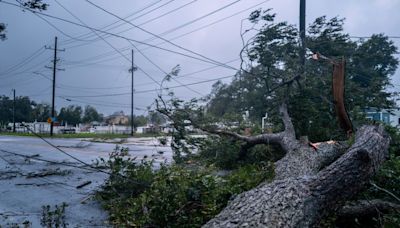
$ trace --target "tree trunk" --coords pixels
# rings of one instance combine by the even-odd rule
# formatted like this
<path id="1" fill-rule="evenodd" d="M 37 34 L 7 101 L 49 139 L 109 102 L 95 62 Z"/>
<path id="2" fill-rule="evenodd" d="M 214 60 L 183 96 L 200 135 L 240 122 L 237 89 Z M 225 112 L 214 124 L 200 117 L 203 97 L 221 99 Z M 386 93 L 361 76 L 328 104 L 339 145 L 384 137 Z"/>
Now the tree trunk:
<path id="1" fill-rule="evenodd" d="M 245 226 L 262 227 L 309 227 L 318 226 L 321 219 L 331 213 L 339 210 L 345 201 L 350 199 L 360 192 L 365 185 L 386 158 L 390 139 L 384 131 L 382 126 L 364 126 L 357 131 L 355 143 L 346 151 L 346 145 L 327 143 L 319 145 L 317 151 L 307 145 L 299 143 L 295 138 L 294 131 L 289 118 L 285 122 L 285 107 L 281 108 L 285 125 L 285 132 L 271 134 L 273 140 L 282 146 L 286 153 L 285 157 L 276 162 L 276 177 L 273 182 L 262 184 L 255 188 L 239 195 L 218 215 L 203 227 L 241 227 Z M 268 138 L 268 135 L 260 135 L 252 138 L 248 137 L 243 140 L 248 143 L 255 139 Z"/>

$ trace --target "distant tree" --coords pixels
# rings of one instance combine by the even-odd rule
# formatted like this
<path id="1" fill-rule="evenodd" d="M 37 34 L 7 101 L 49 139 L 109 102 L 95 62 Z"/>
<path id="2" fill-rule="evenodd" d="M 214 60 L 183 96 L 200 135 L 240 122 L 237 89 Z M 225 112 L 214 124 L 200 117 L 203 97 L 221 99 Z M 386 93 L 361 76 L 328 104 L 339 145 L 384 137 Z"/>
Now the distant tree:
<path id="1" fill-rule="evenodd" d="M 34 102 L 31 101 L 29 97 L 25 96 L 19 96 L 21 97 L 16 97 L 15 120 L 17 122 L 32 122 L 34 121 L 32 113 L 33 107 Z"/>
<path id="2" fill-rule="evenodd" d="M 87 123 L 89 123 L 95 121 L 102 121 L 103 117 L 102 114 L 98 113 L 98 112 L 95 107 L 93 107 L 89 105 L 88 104 L 85 108 L 84 113 L 82 120 L 82 122 Z"/>
<path id="3" fill-rule="evenodd" d="M 34 103 L 32 113 L 34 121 L 35 120 L 39 122 L 43 122 L 47 121 L 47 120 L 51 115 L 51 105 L 46 103 Z"/>
<path id="4" fill-rule="evenodd" d="M 81 122 L 82 112 L 82 108 L 81 106 L 69 105 L 70 106 L 61 108 L 60 112 L 58 116 L 58 121 L 74 125 L 79 123 Z"/>
<path id="5" fill-rule="evenodd" d="M 157 126 L 162 124 L 166 122 L 166 120 L 164 116 L 159 113 L 155 111 L 150 111 L 148 117 L 149 115 L 149 122 L 152 124 Z"/>
<path id="6" fill-rule="evenodd" d="M 147 117 L 143 115 L 138 115 L 140 116 L 134 116 L 134 125 L 135 127 L 142 126 L 146 125 L 148 121 L 148 118 Z"/>
<path id="7" fill-rule="evenodd" d="M 6 39 L 5 28 L 6 30 L 6 25 L 4 23 L 0 23 L 0 40 L 4 40 Z"/>
<path id="8" fill-rule="evenodd" d="M 15 104 L 15 121 L 18 122 L 32 122 L 34 119 L 32 112 L 34 104 L 29 98 L 30 97 L 21 96 L 20 97 L 16 97 Z M 8 97 L 4 95 L 0 97 L 0 122 L 1 124 L 5 124 L 9 123 L 13 121 L 13 100 Z"/>
<path id="9" fill-rule="evenodd" d="M 3 125 L 4 125 L 12 121 L 12 101 L 9 97 L 2 95 L 0 98 L 0 124 Z"/>

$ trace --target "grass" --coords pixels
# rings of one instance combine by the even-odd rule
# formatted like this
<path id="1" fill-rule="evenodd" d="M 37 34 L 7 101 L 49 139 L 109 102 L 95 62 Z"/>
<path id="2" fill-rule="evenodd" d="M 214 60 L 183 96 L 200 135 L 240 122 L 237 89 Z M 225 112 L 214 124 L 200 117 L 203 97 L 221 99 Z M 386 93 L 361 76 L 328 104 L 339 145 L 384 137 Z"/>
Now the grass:
<path id="1" fill-rule="evenodd" d="M 129 134 L 115 134 L 107 133 L 103 134 L 93 133 L 76 133 L 74 134 L 55 134 L 54 133 L 53 138 L 100 138 L 104 139 L 104 138 L 108 139 L 121 138 L 127 138 L 132 136 Z M 16 133 L 12 132 L 0 132 L 0 135 L 11 136 L 27 136 L 31 137 L 35 136 L 34 134 L 26 132 L 25 133 L 17 132 Z M 147 137 L 151 137 L 162 136 L 165 134 L 158 133 L 160 134 L 154 133 L 149 133 L 145 134 L 134 134 L 133 138 L 134 137 L 136 138 Z M 43 137 L 50 137 L 50 134 L 46 133 L 41 133 L 37 135 L 39 135 Z"/>

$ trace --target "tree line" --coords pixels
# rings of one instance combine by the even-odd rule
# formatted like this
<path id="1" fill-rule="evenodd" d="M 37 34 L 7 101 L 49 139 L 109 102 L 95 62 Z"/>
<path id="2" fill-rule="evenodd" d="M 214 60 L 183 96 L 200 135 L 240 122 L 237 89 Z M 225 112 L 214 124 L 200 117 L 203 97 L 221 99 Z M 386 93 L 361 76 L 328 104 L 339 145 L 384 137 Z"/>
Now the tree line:
<path id="1" fill-rule="evenodd" d="M 15 122 L 46 122 L 49 117 L 51 117 L 51 105 L 46 103 L 38 103 L 25 96 L 18 96 L 15 100 Z M 105 116 L 94 107 L 89 105 L 82 107 L 78 105 L 71 105 L 61 108 L 55 115 L 58 122 L 62 125 L 66 123 L 70 125 L 75 125 L 80 123 L 103 122 L 105 121 Z M 14 101 L 3 94 L 0 98 L 0 127 L 12 122 L 13 122 L 13 113 Z M 156 113 L 150 112 L 149 116 L 140 115 L 138 116 L 134 116 L 134 126 L 142 126 L 147 124 L 148 122 L 156 124 L 162 123 L 163 119 Z"/>

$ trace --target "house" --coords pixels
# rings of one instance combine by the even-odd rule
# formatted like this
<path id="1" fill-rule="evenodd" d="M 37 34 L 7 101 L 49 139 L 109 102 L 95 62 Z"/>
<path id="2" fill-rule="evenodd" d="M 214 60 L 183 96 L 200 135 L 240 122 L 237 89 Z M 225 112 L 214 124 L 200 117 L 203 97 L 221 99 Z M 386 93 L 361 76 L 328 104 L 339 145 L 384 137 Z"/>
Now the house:
<path id="1" fill-rule="evenodd" d="M 123 111 L 118 111 L 120 112 L 116 112 L 111 115 L 107 117 L 106 118 L 106 123 L 112 125 L 128 125 L 129 123 L 129 117 L 126 115 L 125 115 Z"/>
<path id="2" fill-rule="evenodd" d="M 400 108 L 390 109 L 381 109 L 373 108 L 369 108 L 365 110 L 366 118 L 373 121 L 379 121 L 392 126 L 395 127 L 400 127 Z"/>

